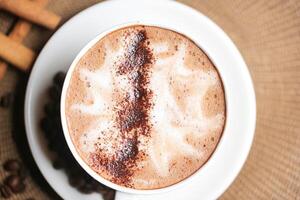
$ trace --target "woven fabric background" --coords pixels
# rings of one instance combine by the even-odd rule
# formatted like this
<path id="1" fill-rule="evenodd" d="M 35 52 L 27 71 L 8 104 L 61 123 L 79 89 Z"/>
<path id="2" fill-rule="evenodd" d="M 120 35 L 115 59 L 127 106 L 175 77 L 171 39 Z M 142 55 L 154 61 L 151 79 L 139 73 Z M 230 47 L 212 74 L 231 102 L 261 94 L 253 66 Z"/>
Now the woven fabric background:
<path id="1" fill-rule="evenodd" d="M 300 0 L 184 0 L 180 1 L 193 7 L 209 17 L 219 25 L 233 40 L 241 52 L 250 70 L 255 86 L 257 102 L 257 127 L 254 142 L 249 157 L 240 174 L 231 186 L 219 199 L 300 199 Z M 32 196 L 38 199 L 57 199 L 58 197 L 42 178 L 31 157 L 26 141 L 22 115 L 24 90 L 28 76 L 10 67 L 5 77 L 0 83 L 0 95 L 8 91 L 14 91 L 18 94 L 14 106 L 7 110 L 0 108 L 0 161 L 1 165 L 7 158 L 20 158 L 27 165 L 31 172 L 31 176 L 27 179 L 27 189 L 25 193 L 14 196 L 10 199 L 24 199 Z M 99 1 L 95 0 L 51 0 L 48 6 L 49 9 L 62 16 L 64 21 L 83 9 Z M 27 46 L 39 51 L 53 32 L 35 26 L 24 42 Z M 17 18 L 0 10 L 0 31 L 7 33 Z M 0 172 L 0 181 L 5 177 L 5 173 L 1 167 Z"/>

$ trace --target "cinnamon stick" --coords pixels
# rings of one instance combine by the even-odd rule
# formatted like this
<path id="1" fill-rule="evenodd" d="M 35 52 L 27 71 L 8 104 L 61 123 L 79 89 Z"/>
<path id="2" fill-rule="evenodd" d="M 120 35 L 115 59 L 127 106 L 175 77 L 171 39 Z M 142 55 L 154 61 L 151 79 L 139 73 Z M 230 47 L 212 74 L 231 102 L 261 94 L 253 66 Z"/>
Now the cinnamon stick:
<path id="1" fill-rule="evenodd" d="M 5 35 L 1 33 L 0 34 L 0 57 L 10 63 L 14 65 L 23 70 L 25 70 L 29 68 L 33 62 L 35 58 L 35 53 L 30 49 L 17 42 Z"/>
<path id="2" fill-rule="evenodd" d="M 10 12 L 22 18 L 24 18 L 34 23 L 41 25 L 50 29 L 55 29 L 59 23 L 61 19 L 61 17 L 57 15 L 52 12 L 48 11 L 43 8 L 37 3 L 33 1 L 27 0 L 0 0 L 0 8 L 1 8 Z"/>
<path id="3" fill-rule="evenodd" d="M 7 64 L 5 62 L 1 61 L 0 66 L 0 79 L 1 81 L 4 77 L 6 73 L 8 65 L 7 67 Z"/>
<path id="4" fill-rule="evenodd" d="M 23 40 L 27 35 L 31 28 L 31 24 L 27 21 L 20 19 L 16 22 L 16 23 L 12 30 L 9 34 L 9 37 L 17 42 L 21 43 Z M 1 81 L 4 77 L 7 70 L 8 65 L 6 62 L 2 61 L 0 61 L 0 79 Z M 48 0 L 33 0 L 37 3 L 42 7 L 46 6 L 48 2 Z M 27 70 L 29 69 L 24 69 Z"/>

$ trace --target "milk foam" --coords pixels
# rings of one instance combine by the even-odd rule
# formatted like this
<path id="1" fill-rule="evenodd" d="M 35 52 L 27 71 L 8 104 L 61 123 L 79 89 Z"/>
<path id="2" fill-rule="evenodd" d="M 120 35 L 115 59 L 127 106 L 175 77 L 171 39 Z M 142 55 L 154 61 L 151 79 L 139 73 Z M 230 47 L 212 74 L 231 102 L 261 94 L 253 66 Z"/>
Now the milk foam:
<path id="1" fill-rule="evenodd" d="M 160 179 L 168 177 L 172 175 L 171 165 L 178 156 L 186 157 L 192 160 L 203 160 L 198 166 L 199 168 L 208 157 L 206 150 L 199 147 L 198 143 L 202 143 L 213 132 L 219 131 L 217 136 L 220 137 L 221 131 L 224 124 L 224 112 L 208 117 L 204 114 L 201 106 L 205 95 L 210 88 L 215 87 L 220 87 L 220 79 L 216 70 L 212 67 L 208 69 L 193 67 L 189 61 L 188 52 L 191 45 L 190 41 L 184 38 L 178 44 L 173 54 L 168 54 L 172 48 L 172 43 L 161 41 L 151 41 L 150 37 L 150 48 L 155 59 L 151 66 L 151 74 L 149 78 L 149 88 L 153 94 L 151 101 L 152 105 L 149 116 L 149 120 L 152 126 L 150 137 L 142 136 L 139 139 L 138 149 L 144 152 L 147 156 L 146 160 L 141 160 L 138 164 L 138 171 L 142 171 L 143 168 L 152 169 L 151 174 L 158 177 L 149 177 L 141 175 L 135 178 L 133 177 L 135 183 L 142 185 L 142 188 L 155 187 L 160 184 Z M 80 84 L 84 85 L 84 89 L 85 95 L 82 101 L 73 103 L 70 107 L 69 113 L 78 112 L 84 117 L 92 117 L 92 121 L 86 121 L 87 125 L 79 136 L 79 142 L 75 143 L 78 150 L 84 155 L 88 155 L 95 152 L 99 148 L 108 156 L 112 156 L 122 147 L 122 140 L 114 123 L 115 115 L 115 110 L 119 107 L 118 97 L 123 96 L 128 93 L 130 98 L 134 98 L 133 89 L 126 75 L 117 75 L 116 70 L 114 66 L 123 59 L 122 55 L 126 54 L 126 49 L 124 46 L 126 40 L 130 40 L 131 35 L 125 37 L 120 37 L 117 47 L 113 50 L 110 39 L 103 41 L 105 56 L 102 64 L 92 69 L 84 65 L 79 66 L 78 75 L 80 80 Z M 198 142 L 197 144 L 187 140 L 187 138 L 192 138 Z M 175 183 L 171 181 L 163 184 L 170 184 Z M 160 57 L 161 54 L 165 54 L 168 56 Z M 208 58 L 205 58 L 208 63 Z"/>
<path id="2" fill-rule="evenodd" d="M 165 59 L 161 59 L 154 64 L 153 69 L 153 73 L 151 81 L 151 88 L 155 95 L 154 101 L 155 103 L 151 116 L 151 120 L 154 125 L 153 129 L 155 133 L 159 133 L 157 138 L 155 139 L 159 141 L 159 145 L 152 144 L 149 148 L 150 152 L 150 156 L 155 166 L 158 173 L 162 176 L 169 176 L 169 162 L 171 158 L 179 152 L 175 151 L 171 151 L 164 147 L 166 142 L 172 143 L 173 147 L 180 149 L 180 152 L 190 156 L 200 157 L 203 153 L 190 145 L 183 139 L 186 133 L 192 133 L 197 137 L 207 133 L 207 129 L 216 129 L 223 125 L 221 119 L 218 115 L 212 118 L 207 118 L 203 116 L 200 104 L 202 99 L 208 88 L 217 84 L 217 74 L 211 71 L 207 72 L 201 71 L 202 70 L 193 71 L 187 68 L 184 63 L 186 48 L 184 44 L 181 44 L 177 53 Z M 197 82 L 193 82 L 199 90 L 194 96 L 187 96 L 187 102 L 189 102 L 187 112 L 182 112 L 178 106 L 177 107 L 176 97 L 171 94 L 170 84 L 168 82 L 171 76 L 182 76 L 185 80 L 189 80 L 191 76 L 198 76 Z M 172 122 L 178 122 L 183 129 L 172 126 Z M 189 111 L 196 112 L 197 116 L 192 116 Z M 199 106 L 194 105 L 195 102 L 199 102 Z M 165 152 L 161 154 L 160 152 Z"/>

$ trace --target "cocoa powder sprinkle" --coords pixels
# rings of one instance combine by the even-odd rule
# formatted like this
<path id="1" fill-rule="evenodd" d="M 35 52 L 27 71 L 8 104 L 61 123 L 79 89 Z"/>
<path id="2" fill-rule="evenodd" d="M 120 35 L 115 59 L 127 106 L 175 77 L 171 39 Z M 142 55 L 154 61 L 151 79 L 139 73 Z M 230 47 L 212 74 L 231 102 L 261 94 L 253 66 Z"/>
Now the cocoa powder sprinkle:
<path id="1" fill-rule="evenodd" d="M 144 152 L 139 151 L 138 146 L 140 136 L 150 136 L 151 125 L 149 121 L 149 112 L 152 106 L 151 100 L 152 96 L 152 92 L 148 86 L 149 84 L 150 68 L 154 60 L 147 38 L 146 31 L 140 30 L 132 36 L 132 34 L 129 41 L 126 45 L 126 52 L 121 62 L 116 66 L 116 74 L 120 76 L 126 76 L 128 79 L 132 89 L 129 89 L 123 99 L 118 103 L 118 107 L 115 111 L 116 115 L 115 123 L 122 141 L 121 150 L 116 151 L 114 156 L 109 158 L 101 153 L 101 150 L 95 154 L 91 154 L 92 162 L 95 167 L 104 167 L 107 172 L 113 177 L 111 181 L 128 187 L 132 187 L 130 181 L 136 169 L 137 160 L 141 159 L 146 156 Z M 130 32 L 128 33 L 127 38 L 128 40 Z"/>

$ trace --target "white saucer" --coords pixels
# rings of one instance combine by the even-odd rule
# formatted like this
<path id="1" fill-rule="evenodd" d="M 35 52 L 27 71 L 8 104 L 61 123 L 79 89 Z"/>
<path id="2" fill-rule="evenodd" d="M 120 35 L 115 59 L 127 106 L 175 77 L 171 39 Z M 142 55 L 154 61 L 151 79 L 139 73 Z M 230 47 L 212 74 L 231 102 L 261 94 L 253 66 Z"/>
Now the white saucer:
<path id="1" fill-rule="evenodd" d="M 232 101 L 240 110 L 239 114 L 230 118 L 228 123 L 237 123 L 232 130 L 227 127 L 230 131 L 223 136 L 214 156 L 222 160 L 222 166 L 214 166 L 216 171 L 208 171 L 206 165 L 200 170 L 204 171 L 198 177 L 194 177 L 193 182 L 183 187 L 164 194 L 145 196 L 134 195 L 117 192 L 116 200 L 135 199 L 143 200 L 150 199 L 163 200 L 167 199 L 178 200 L 186 199 L 190 200 L 209 199 L 215 199 L 223 193 L 229 186 L 237 175 L 246 159 L 252 143 L 254 133 L 256 113 L 255 96 L 251 79 L 246 66 L 239 52 L 225 33 L 206 17 L 192 9 L 177 2 L 166 0 L 155 1 L 151 0 L 114 0 L 100 3 L 81 12 L 64 24 L 50 39 L 41 52 L 34 66 L 28 83 L 25 102 L 25 121 L 27 136 L 34 159 L 45 178 L 63 199 L 78 200 L 86 200 L 101 199 L 99 194 L 83 195 L 69 185 L 64 171 L 54 169 L 49 158 L 49 153 L 45 147 L 45 142 L 40 133 L 39 122 L 43 114 L 43 106 L 46 99 L 46 91 L 50 84 L 55 73 L 62 70 L 66 71 L 79 51 L 92 39 L 101 32 L 119 24 L 141 21 L 145 22 L 165 24 L 176 22 L 178 30 L 185 27 L 194 28 L 194 34 L 203 34 L 207 39 L 203 41 L 203 48 L 214 61 L 209 52 L 219 52 L 219 57 L 226 60 L 228 68 L 219 70 L 221 74 L 229 76 L 239 75 L 229 80 L 230 84 L 224 88 L 235 92 Z M 224 46 L 223 52 L 218 49 L 217 40 L 221 40 L 220 47 Z M 218 165 L 214 160 L 207 162 L 209 166 Z M 227 173 L 225 178 L 219 178 L 224 176 L 222 169 Z M 230 107 L 229 111 L 236 108 Z M 229 137 L 234 139 L 229 141 Z M 223 148 L 227 144 L 227 148 Z"/>

